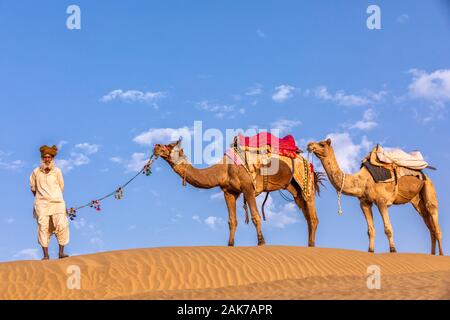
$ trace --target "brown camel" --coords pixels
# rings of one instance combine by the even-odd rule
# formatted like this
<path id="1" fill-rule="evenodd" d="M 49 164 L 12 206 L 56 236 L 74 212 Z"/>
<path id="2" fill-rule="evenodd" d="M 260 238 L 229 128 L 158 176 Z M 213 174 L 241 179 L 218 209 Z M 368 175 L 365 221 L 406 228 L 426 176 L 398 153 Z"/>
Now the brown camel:
<path id="1" fill-rule="evenodd" d="M 282 189 L 286 189 L 292 194 L 297 205 L 303 213 L 308 225 L 308 246 L 315 246 L 315 235 L 318 223 L 314 200 L 314 192 L 306 202 L 302 196 L 301 188 L 292 177 L 292 172 L 290 167 L 282 161 L 279 161 L 279 168 L 277 174 L 273 175 L 267 175 L 266 183 L 263 182 L 263 176 L 259 172 L 256 178 L 256 191 L 253 185 L 252 178 L 242 165 L 237 165 L 227 160 L 226 156 L 216 164 L 203 169 L 197 169 L 192 166 L 181 148 L 181 141 L 166 145 L 156 144 L 154 148 L 154 155 L 159 156 L 164 159 L 181 178 L 186 182 L 197 188 L 207 189 L 218 187 L 222 189 L 228 210 L 229 237 L 228 246 L 234 246 L 235 231 L 237 226 L 236 209 L 236 201 L 242 192 L 250 209 L 252 221 L 256 228 L 257 233 L 258 245 L 264 245 L 265 243 L 261 228 L 261 219 L 256 202 L 256 196 L 263 192 L 268 192 Z M 317 193 L 318 191 L 319 175 L 315 175 L 314 188 Z M 276 158 L 270 158 L 270 163 L 275 160 L 272 160 Z"/>
<path id="2" fill-rule="evenodd" d="M 308 151 L 313 152 L 321 161 L 331 183 L 337 191 L 342 190 L 343 194 L 357 197 L 360 201 L 360 205 L 368 225 L 369 247 L 369 252 L 374 252 L 374 245 L 375 231 L 373 219 L 372 206 L 374 203 L 378 208 L 384 224 L 385 233 L 389 240 L 390 248 L 390 252 L 396 252 L 394 243 L 393 232 L 388 213 L 388 208 L 392 205 L 405 204 L 411 202 L 414 207 L 423 219 L 430 232 L 431 238 L 431 254 L 435 254 L 437 240 L 439 247 L 439 254 L 443 255 L 441 240 L 441 233 L 438 221 L 438 203 L 434 186 L 430 178 L 426 175 L 424 181 L 412 176 L 407 176 L 401 177 L 398 181 L 398 188 L 396 188 L 395 182 L 380 183 L 376 183 L 367 169 L 364 167 L 356 174 L 344 174 L 340 168 L 331 145 L 331 139 L 319 142 L 312 142 L 308 144 Z"/>

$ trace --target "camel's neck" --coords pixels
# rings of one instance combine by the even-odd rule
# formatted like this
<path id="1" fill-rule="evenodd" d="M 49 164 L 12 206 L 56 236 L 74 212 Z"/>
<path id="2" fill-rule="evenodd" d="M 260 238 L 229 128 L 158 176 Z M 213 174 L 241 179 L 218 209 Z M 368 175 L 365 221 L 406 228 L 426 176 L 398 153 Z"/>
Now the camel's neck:
<path id="1" fill-rule="evenodd" d="M 168 161 L 174 171 L 185 181 L 193 186 L 198 188 L 209 189 L 215 187 L 220 186 L 223 175 L 218 164 L 202 169 L 198 169 L 193 167 L 191 163 L 185 157 L 184 159 L 175 163 Z"/>
<path id="2" fill-rule="evenodd" d="M 342 189 L 342 193 L 344 194 L 358 197 L 362 195 L 364 190 L 364 180 L 361 176 L 359 172 L 355 174 L 345 174 L 345 180 L 344 177 L 344 173 L 341 169 L 333 152 L 330 156 L 320 159 L 331 183 L 338 192 Z M 342 186 L 343 180 L 345 185 Z"/>

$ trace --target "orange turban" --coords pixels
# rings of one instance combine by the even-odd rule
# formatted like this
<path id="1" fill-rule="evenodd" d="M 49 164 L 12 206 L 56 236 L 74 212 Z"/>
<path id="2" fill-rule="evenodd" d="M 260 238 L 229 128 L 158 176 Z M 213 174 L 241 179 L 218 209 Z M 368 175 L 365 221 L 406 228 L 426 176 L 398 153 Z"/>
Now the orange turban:
<path id="1" fill-rule="evenodd" d="M 54 145 L 51 147 L 50 147 L 46 145 L 40 147 L 41 157 L 43 157 L 45 155 L 52 155 L 50 156 L 55 157 L 57 155 L 58 149 L 56 145 Z"/>

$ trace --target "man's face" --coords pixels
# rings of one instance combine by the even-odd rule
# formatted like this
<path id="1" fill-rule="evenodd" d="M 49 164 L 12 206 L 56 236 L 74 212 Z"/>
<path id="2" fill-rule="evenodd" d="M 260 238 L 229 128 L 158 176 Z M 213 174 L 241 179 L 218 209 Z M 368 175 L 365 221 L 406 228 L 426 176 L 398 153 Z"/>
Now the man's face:
<path id="1" fill-rule="evenodd" d="M 49 165 L 53 159 L 54 158 L 50 155 L 44 155 L 42 158 L 42 159 L 44 163 L 44 164 Z"/>

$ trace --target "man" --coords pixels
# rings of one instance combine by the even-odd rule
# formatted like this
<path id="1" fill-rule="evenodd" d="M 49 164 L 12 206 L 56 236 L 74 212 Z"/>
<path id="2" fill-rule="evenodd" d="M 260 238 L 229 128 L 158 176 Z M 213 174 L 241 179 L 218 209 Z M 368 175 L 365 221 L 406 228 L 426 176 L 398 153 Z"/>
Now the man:
<path id="1" fill-rule="evenodd" d="M 52 233 L 55 233 L 57 239 L 59 244 L 59 259 L 69 257 L 64 252 L 64 247 L 69 243 L 69 228 L 66 213 L 66 206 L 63 198 L 64 182 L 61 170 L 55 166 L 54 159 L 57 154 L 58 148 L 54 145 L 51 147 L 45 145 L 40 148 L 41 156 L 41 162 L 40 166 L 34 169 L 30 177 L 30 184 L 31 190 L 35 198 L 33 216 L 37 219 L 38 227 L 38 243 L 42 246 L 44 257 L 42 260 L 49 260 L 48 247 Z"/>

